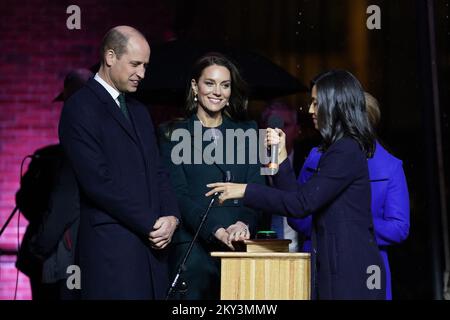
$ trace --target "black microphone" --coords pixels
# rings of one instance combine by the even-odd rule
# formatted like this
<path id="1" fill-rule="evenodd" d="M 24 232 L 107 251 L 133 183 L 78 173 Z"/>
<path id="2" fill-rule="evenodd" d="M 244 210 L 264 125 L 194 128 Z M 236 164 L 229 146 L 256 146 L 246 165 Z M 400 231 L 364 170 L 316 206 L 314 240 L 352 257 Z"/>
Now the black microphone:
<path id="1" fill-rule="evenodd" d="M 233 181 L 233 177 L 231 171 L 228 170 L 225 172 L 224 179 L 223 178 L 224 182 L 231 182 Z"/>
<path id="2" fill-rule="evenodd" d="M 190 243 L 187 249 L 179 266 L 178 265 L 178 270 L 169 287 L 168 291 L 166 295 L 166 301 L 170 298 L 175 291 L 182 293 L 188 291 L 188 284 L 184 281 L 179 283 L 181 275 L 186 269 L 186 263 L 189 257 L 193 247 L 206 220 L 210 210 L 216 200 L 218 200 L 219 192 L 215 192 L 205 212 L 201 217 L 201 221 L 197 228 L 193 238 Z M 218 164 L 214 163 L 218 169 L 223 173 L 223 182 L 231 182 L 233 179 L 232 174 L 230 170 L 224 171 Z"/>
<path id="3" fill-rule="evenodd" d="M 270 146 L 270 160 L 268 165 L 269 173 L 268 175 L 273 175 L 277 173 L 278 169 L 278 152 L 279 146 L 280 145 L 276 144 Z M 278 116 L 274 115 L 273 115 L 269 117 L 268 122 L 268 128 L 276 128 L 283 129 L 284 127 L 284 123 L 283 119 Z"/>
<path id="4" fill-rule="evenodd" d="M 227 170 L 225 171 L 218 165 L 214 162 L 214 165 L 222 172 L 223 176 L 222 181 L 225 182 L 232 182 L 233 180 L 233 176 L 230 170 Z M 220 195 L 219 192 L 215 192 L 213 196 L 214 197 L 218 197 Z"/>
<path id="5" fill-rule="evenodd" d="M 214 162 L 213 164 L 221 171 L 222 175 L 222 182 L 232 182 L 233 180 L 233 176 L 230 170 L 228 170 L 224 171 L 218 164 Z"/>

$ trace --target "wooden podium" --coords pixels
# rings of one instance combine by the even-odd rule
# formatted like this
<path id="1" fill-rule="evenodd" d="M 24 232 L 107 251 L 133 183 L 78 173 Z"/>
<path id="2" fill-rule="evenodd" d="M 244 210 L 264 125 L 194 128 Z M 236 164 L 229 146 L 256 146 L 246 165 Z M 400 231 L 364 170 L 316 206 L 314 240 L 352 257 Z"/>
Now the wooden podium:
<path id="1" fill-rule="evenodd" d="M 280 245 L 275 243 L 285 241 L 288 245 L 290 240 L 247 240 L 243 242 L 250 251 L 256 250 L 260 252 L 212 252 L 211 256 L 221 258 L 221 300 L 310 300 L 310 253 L 303 253 L 275 252 L 271 250 L 284 251 L 288 250 L 280 249 Z"/>

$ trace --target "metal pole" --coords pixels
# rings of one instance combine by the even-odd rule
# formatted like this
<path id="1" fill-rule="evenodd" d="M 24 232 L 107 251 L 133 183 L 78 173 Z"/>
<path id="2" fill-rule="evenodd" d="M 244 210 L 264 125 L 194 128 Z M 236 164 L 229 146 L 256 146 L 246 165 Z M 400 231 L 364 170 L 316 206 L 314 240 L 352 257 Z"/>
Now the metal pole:
<path id="1" fill-rule="evenodd" d="M 447 213 L 445 190 L 445 179 L 442 142 L 441 119 L 438 79 L 435 33 L 435 18 L 433 0 L 416 0 L 418 29 L 419 78 L 422 84 L 422 99 L 426 149 L 426 194 L 429 219 L 431 247 L 431 257 L 433 288 L 433 295 L 435 299 L 442 299 L 447 291 L 450 265 L 449 243 Z"/>

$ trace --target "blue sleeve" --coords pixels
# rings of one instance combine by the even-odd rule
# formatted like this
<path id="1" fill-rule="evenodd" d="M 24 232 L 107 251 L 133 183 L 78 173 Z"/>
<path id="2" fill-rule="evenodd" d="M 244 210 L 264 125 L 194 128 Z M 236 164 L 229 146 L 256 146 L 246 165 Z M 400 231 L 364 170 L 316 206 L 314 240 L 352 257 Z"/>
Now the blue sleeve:
<path id="1" fill-rule="evenodd" d="M 410 219 L 409 194 L 406 180 L 402 166 L 400 162 L 393 171 L 388 184 L 384 206 L 384 210 L 382 218 L 376 217 L 374 219 L 374 226 L 377 242 L 380 245 L 389 245 L 401 242 L 406 239 L 409 233 Z"/>
<path id="2" fill-rule="evenodd" d="M 288 221 L 289 226 L 306 238 L 310 238 L 312 230 L 312 216 L 308 216 L 304 218 L 290 218 L 292 217 L 287 218 L 287 223 Z"/>
<path id="3" fill-rule="evenodd" d="M 299 184 L 302 185 L 304 184 L 316 173 L 322 153 L 319 151 L 317 147 L 314 147 L 310 152 L 303 165 L 299 175 L 298 180 Z"/>

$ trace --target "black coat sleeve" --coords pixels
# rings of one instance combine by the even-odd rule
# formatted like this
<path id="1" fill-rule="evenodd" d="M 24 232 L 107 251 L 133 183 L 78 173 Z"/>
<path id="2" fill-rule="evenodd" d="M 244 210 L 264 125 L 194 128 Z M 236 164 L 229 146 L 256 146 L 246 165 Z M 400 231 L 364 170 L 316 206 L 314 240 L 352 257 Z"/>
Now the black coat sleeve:
<path id="1" fill-rule="evenodd" d="M 82 190 L 93 203 L 114 218 L 122 223 L 135 233 L 146 238 L 153 227 L 153 220 L 143 218 L 147 216 L 144 212 L 149 209 L 142 206 L 142 203 L 129 193 L 127 186 L 122 184 L 108 165 L 105 152 L 103 151 L 99 129 L 98 120 L 89 110 L 89 106 L 75 99 L 69 99 L 63 109 L 60 122 L 59 131 L 60 141 L 74 169 L 78 181 Z"/>

